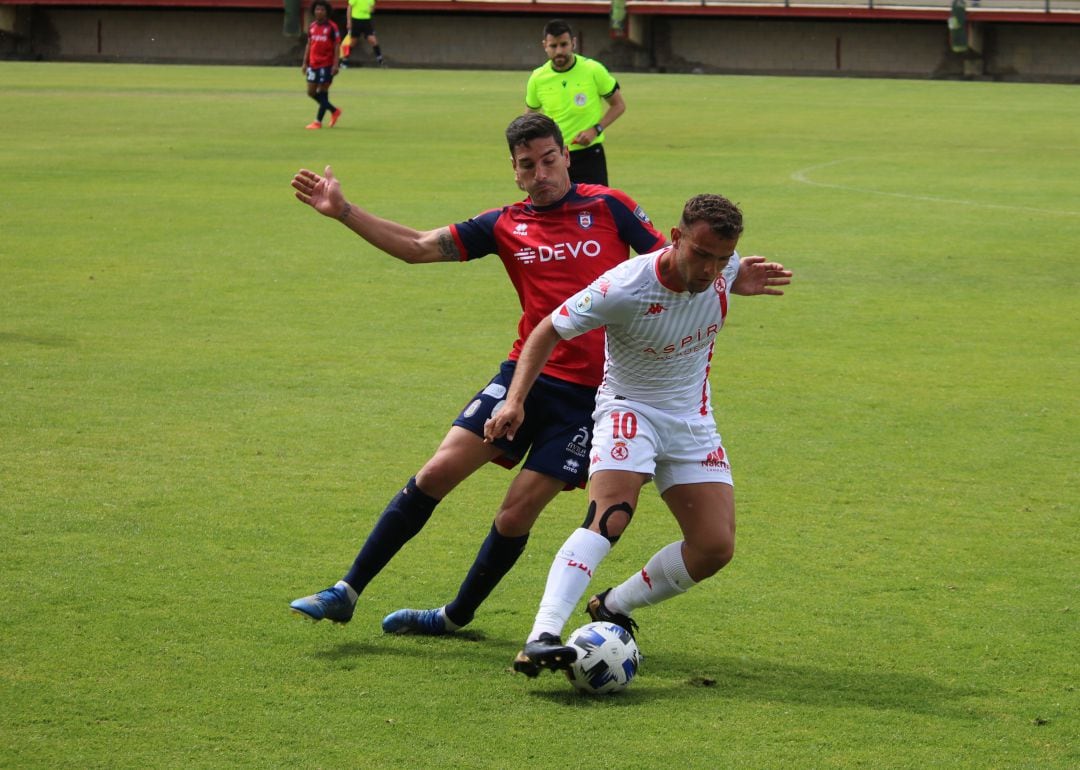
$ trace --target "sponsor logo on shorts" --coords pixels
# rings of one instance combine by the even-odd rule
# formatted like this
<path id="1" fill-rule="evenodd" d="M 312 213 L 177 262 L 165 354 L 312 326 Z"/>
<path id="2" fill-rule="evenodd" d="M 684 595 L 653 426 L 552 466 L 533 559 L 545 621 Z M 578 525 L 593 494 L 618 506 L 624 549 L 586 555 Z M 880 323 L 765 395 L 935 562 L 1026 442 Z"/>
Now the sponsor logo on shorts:
<path id="1" fill-rule="evenodd" d="M 480 407 L 482 403 L 481 399 L 477 399 L 472 401 L 464 411 L 462 415 L 466 418 L 470 418 L 474 416 Z"/>
<path id="2" fill-rule="evenodd" d="M 566 446 L 566 452 L 580 458 L 584 458 L 587 453 L 589 441 L 589 432 L 587 428 L 580 427 L 574 437 Z"/>
<path id="3" fill-rule="evenodd" d="M 568 459 L 564 465 L 563 469 L 571 473 L 575 474 L 579 473 L 580 469 L 580 461 L 573 459 Z"/>
<path id="4" fill-rule="evenodd" d="M 618 461 L 623 461 L 629 458 L 629 450 L 625 442 L 617 441 L 611 451 L 611 457 Z"/>
<path id="5" fill-rule="evenodd" d="M 718 447 L 717 449 L 709 453 L 707 457 L 701 463 L 702 467 L 708 469 L 725 470 L 729 470 L 730 466 L 726 460 L 724 451 L 722 447 Z"/>
<path id="6" fill-rule="evenodd" d="M 506 386 L 499 383 L 490 383 L 482 392 L 484 395 L 499 399 L 503 398 L 506 394 L 507 390 Z"/>
<path id="7" fill-rule="evenodd" d="M 590 291 L 585 291 L 578 299 L 575 305 L 576 310 L 580 313 L 584 313 L 591 309 L 592 303 L 592 296 Z"/>

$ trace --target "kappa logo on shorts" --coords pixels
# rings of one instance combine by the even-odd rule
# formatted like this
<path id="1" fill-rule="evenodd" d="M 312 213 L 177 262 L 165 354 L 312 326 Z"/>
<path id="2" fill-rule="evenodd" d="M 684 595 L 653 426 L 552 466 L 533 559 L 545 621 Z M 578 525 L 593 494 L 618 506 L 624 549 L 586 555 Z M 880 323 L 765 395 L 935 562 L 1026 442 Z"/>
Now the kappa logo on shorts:
<path id="1" fill-rule="evenodd" d="M 611 457 L 618 461 L 623 461 L 629 458 L 629 450 L 625 442 L 617 441 L 611 451 Z"/>

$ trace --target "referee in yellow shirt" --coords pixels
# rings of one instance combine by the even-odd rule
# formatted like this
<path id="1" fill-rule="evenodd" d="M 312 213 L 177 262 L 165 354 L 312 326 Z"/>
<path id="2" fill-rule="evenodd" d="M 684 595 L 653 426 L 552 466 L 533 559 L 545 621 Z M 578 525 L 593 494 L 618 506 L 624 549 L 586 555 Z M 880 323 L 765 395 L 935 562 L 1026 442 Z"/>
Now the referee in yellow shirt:
<path id="1" fill-rule="evenodd" d="M 575 39 L 567 22 L 556 18 L 545 26 L 542 44 L 549 61 L 533 71 L 528 79 L 525 102 L 529 112 L 543 112 L 556 122 L 570 150 L 570 177 L 572 182 L 608 185 L 606 159 L 603 146 L 606 129 L 625 112 L 626 107 L 617 81 L 601 63 L 575 53 Z"/>
<path id="2" fill-rule="evenodd" d="M 353 37 L 355 42 L 358 42 L 358 38 L 363 37 L 372 48 L 374 55 L 379 66 L 384 66 L 384 61 L 382 51 L 375 33 L 372 17 L 375 4 L 375 0 L 348 0 L 349 9 L 347 19 L 347 34 Z"/>

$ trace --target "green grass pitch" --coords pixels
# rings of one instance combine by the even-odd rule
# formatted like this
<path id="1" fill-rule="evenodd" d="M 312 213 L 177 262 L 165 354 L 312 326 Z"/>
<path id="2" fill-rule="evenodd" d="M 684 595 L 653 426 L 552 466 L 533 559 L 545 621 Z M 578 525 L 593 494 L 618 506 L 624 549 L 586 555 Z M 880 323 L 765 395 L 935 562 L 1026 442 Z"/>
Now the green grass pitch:
<path id="1" fill-rule="evenodd" d="M 458 409 L 498 366 L 514 337 L 517 303 L 495 257 L 464 265 L 404 266 L 293 200 L 288 181 L 297 168 L 333 165 L 352 201 L 419 228 L 437 227 L 518 198 L 501 131 L 522 108 L 525 73 L 346 70 L 331 91 L 345 115 L 334 130 L 303 131 L 315 113 L 297 69 L 0 63 L 0 591 L 0 767 L 160 767 L 491 768 L 624 766 L 635 768 L 1066 768 L 1080 766 L 1078 438 L 1080 434 L 1080 90 L 1073 86 L 620 74 L 629 112 L 608 132 L 610 175 L 667 230 L 690 194 L 720 191 L 743 205 L 748 227 L 739 250 L 779 258 L 797 273 L 785 298 L 736 298 L 713 365 L 718 421 L 737 474 L 738 555 L 723 573 L 677 600 L 638 613 L 644 667 L 622 697 L 585 700 L 554 675 L 528 681 L 508 668 L 528 629 L 555 549 L 584 516 L 584 494 L 564 494 L 540 520 L 525 555 L 464 634 L 446 639 L 384 637 L 378 621 L 399 606 L 436 606 L 453 596 L 510 477 L 493 466 L 463 485 L 367 591 L 350 626 L 306 625 L 287 614 L 287 602 L 339 579 L 387 499 L 430 454 Z M 594 578 L 597 590 L 621 580 L 678 532 L 653 491 L 647 492 L 633 526 Z"/>

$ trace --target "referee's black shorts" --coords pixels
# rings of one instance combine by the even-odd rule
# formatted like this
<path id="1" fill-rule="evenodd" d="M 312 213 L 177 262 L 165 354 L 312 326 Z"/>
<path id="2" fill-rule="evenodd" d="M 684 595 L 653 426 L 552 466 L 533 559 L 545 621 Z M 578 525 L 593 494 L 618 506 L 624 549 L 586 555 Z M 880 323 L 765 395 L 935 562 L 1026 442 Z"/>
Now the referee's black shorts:
<path id="1" fill-rule="evenodd" d="M 608 177 L 603 144 L 597 144 L 578 150 L 571 150 L 570 155 L 571 164 L 569 170 L 570 178 L 573 183 L 588 183 L 608 186 Z"/>

